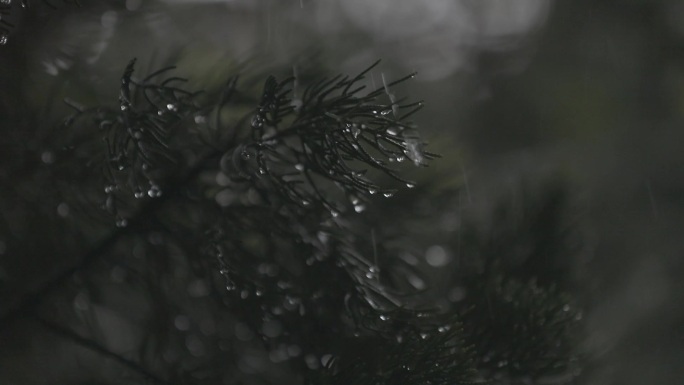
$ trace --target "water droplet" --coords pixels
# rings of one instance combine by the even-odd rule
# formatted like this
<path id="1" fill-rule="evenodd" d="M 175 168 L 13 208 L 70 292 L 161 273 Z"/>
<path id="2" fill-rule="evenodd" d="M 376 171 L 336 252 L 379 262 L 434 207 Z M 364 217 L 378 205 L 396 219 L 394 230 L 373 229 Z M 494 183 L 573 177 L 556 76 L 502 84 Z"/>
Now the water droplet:
<path id="1" fill-rule="evenodd" d="M 240 296 L 242 299 L 246 299 L 249 295 L 249 291 L 245 289 L 241 291 Z"/>
<path id="2" fill-rule="evenodd" d="M 51 164 L 54 163 L 55 159 L 54 153 L 50 151 L 46 151 L 42 153 L 41 158 L 42 161 L 47 164 Z"/>
<path id="3" fill-rule="evenodd" d="M 68 205 L 65 203 L 63 202 L 59 204 L 57 208 L 58 215 L 62 217 L 65 217 L 69 215 L 70 209 Z"/>
<path id="4" fill-rule="evenodd" d="M 122 112 L 123 111 L 127 110 L 127 106 L 124 104 L 122 104 L 120 108 L 121 108 Z"/>
<path id="5" fill-rule="evenodd" d="M 405 140 L 406 150 L 404 151 L 407 156 L 413 161 L 416 166 L 418 166 L 422 164 L 424 160 L 423 151 L 423 145 L 418 138 L 406 138 Z"/>
<path id="6" fill-rule="evenodd" d="M 563 311 L 566 312 L 568 312 L 570 310 L 570 306 L 569 304 L 565 304 L 563 307 Z"/>
<path id="7" fill-rule="evenodd" d="M 391 113 L 393 111 L 390 109 L 386 110 L 385 110 L 381 112 L 381 115 L 385 116 Z"/>
<path id="8" fill-rule="evenodd" d="M 3 45 L 7 44 L 8 40 L 8 37 L 5 35 L 0 35 L 0 45 Z"/>
<path id="9" fill-rule="evenodd" d="M 426 339 L 430 336 L 426 333 L 420 333 L 421 340 L 422 339 Z"/>
<path id="10" fill-rule="evenodd" d="M 396 159 L 397 162 L 403 162 L 406 158 L 403 156 L 397 156 Z"/>
<path id="11" fill-rule="evenodd" d="M 369 194 L 373 195 L 378 191 L 374 189 L 373 189 L 369 189 L 368 192 Z"/>
<path id="12" fill-rule="evenodd" d="M 104 192 L 108 194 L 112 193 L 115 189 L 115 186 L 113 185 L 109 185 L 104 188 Z"/>
<path id="13" fill-rule="evenodd" d="M 162 194 L 162 192 L 160 188 L 156 185 L 152 185 L 148 191 L 148 196 L 152 198 L 156 198 L 161 196 Z"/>
<path id="14" fill-rule="evenodd" d="M 395 194 L 392 192 L 384 192 L 383 195 L 384 197 L 389 198 L 393 196 Z"/>
<path id="15" fill-rule="evenodd" d="M 402 335 L 398 335 L 397 334 L 396 339 L 398 343 L 402 343 L 403 341 L 403 337 Z"/>
<path id="16" fill-rule="evenodd" d="M 389 316 L 385 315 L 386 314 L 382 314 L 379 316 L 380 320 L 385 321 L 389 320 Z"/>
<path id="17" fill-rule="evenodd" d="M 255 292 L 255 294 L 257 297 L 261 297 L 263 295 L 263 291 L 261 289 L 257 289 Z"/>
<path id="18" fill-rule="evenodd" d="M 358 213 L 359 213 L 363 212 L 366 208 L 366 206 L 364 205 L 359 204 L 354 206 L 354 210 Z"/>
<path id="19" fill-rule="evenodd" d="M 449 255 L 446 250 L 442 246 L 438 245 L 433 245 L 426 250 L 425 257 L 426 261 L 430 266 L 435 267 L 441 267 L 445 266 L 449 263 L 451 259 Z"/>
<path id="20" fill-rule="evenodd" d="M 357 138 L 361 132 L 361 130 L 355 125 L 354 125 L 351 130 L 352 134 L 354 138 Z"/>
<path id="21" fill-rule="evenodd" d="M 302 200 L 302 202 L 301 202 L 303 206 L 309 206 L 310 204 L 310 202 L 306 200 Z"/>
<path id="22" fill-rule="evenodd" d="M 413 183 L 407 183 L 406 186 L 408 188 L 414 188 L 415 186 L 415 184 Z"/>
<path id="23" fill-rule="evenodd" d="M 260 115 L 256 115 L 252 118 L 251 125 L 254 128 L 261 128 L 263 125 L 263 120 Z"/>
<path id="24" fill-rule="evenodd" d="M 5 5 L 9 5 L 11 4 L 11 0 L 0 0 L 0 4 Z"/>
<path id="25" fill-rule="evenodd" d="M 259 174 L 264 175 L 268 172 L 267 171 L 265 168 L 259 168 L 259 171 L 258 169 Z"/>
<path id="26" fill-rule="evenodd" d="M 333 218 L 334 217 L 338 217 L 339 215 L 340 214 L 336 211 L 334 210 L 330 210 L 332 211 L 330 212 Z"/>
<path id="27" fill-rule="evenodd" d="M 159 116 L 160 116 L 164 115 L 165 111 L 161 110 L 160 110 L 157 112 Z"/>
<path id="28" fill-rule="evenodd" d="M 195 123 L 197 124 L 201 124 L 206 122 L 206 116 L 202 115 L 196 115 L 194 118 Z"/>
<path id="29" fill-rule="evenodd" d="M 355 196 L 353 196 L 353 195 L 349 197 L 350 201 L 353 205 L 357 205 L 359 202 L 359 198 Z"/>
<path id="30" fill-rule="evenodd" d="M 190 329 L 190 319 L 185 315 L 179 315 L 174 318 L 174 325 L 178 330 L 182 331 L 186 331 Z"/>
<path id="31" fill-rule="evenodd" d="M 168 103 L 170 104 L 166 104 L 168 105 L 166 106 L 169 111 L 176 111 L 177 109 L 176 105 L 175 105 L 171 103 Z"/>
<path id="32" fill-rule="evenodd" d="M 396 127 L 390 127 L 386 129 L 387 134 L 395 136 L 398 134 L 398 131 Z"/>
<path id="33" fill-rule="evenodd" d="M 146 194 L 142 191 L 139 190 L 134 193 L 134 197 L 137 199 L 140 199 L 144 197 L 145 195 Z"/>
<path id="34" fill-rule="evenodd" d="M 116 220 L 116 226 L 121 228 L 126 227 L 128 223 L 127 219 L 123 218 L 120 218 Z"/>
<path id="35" fill-rule="evenodd" d="M 303 164 L 299 163 L 296 163 L 298 164 L 294 164 L 296 165 L 294 166 L 296 170 L 300 171 L 304 171 L 305 170 L 305 166 Z"/>

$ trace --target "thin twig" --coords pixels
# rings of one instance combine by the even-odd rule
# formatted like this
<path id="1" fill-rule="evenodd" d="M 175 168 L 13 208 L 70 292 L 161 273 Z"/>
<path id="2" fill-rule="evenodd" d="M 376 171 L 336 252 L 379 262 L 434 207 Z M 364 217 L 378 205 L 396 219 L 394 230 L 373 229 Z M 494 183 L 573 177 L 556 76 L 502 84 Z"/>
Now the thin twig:
<path id="1" fill-rule="evenodd" d="M 85 348 L 112 359 L 122 365 L 142 375 L 147 379 L 151 380 L 157 384 L 172 385 L 171 383 L 150 372 L 139 364 L 133 361 L 127 359 L 109 350 L 103 346 L 90 339 L 84 337 L 65 327 L 34 314 L 33 318 L 39 322 L 43 326 L 50 331 L 64 338 L 72 341 Z"/>

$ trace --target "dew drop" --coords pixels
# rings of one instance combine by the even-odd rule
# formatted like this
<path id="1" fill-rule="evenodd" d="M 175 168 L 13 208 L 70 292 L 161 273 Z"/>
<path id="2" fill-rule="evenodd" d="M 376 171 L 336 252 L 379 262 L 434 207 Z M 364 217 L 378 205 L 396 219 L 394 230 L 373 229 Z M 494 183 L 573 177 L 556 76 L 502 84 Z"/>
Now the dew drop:
<path id="1" fill-rule="evenodd" d="M 392 192 L 386 192 L 382 194 L 384 195 L 383 196 L 387 198 L 389 198 L 393 196 L 395 194 Z"/>
<path id="2" fill-rule="evenodd" d="M 140 199 L 144 197 L 145 195 L 145 193 L 144 192 L 139 190 L 134 193 L 134 197 L 137 199 Z"/>
<path id="3" fill-rule="evenodd" d="M 168 104 L 166 105 L 168 106 L 166 106 L 169 111 L 176 111 L 177 109 L 177 108 L 174 104 L 170 103 Z"/>
<path id="4" fill-rule="evenodd" d="M 0 45 L 4 45 L 7 44 L 8 41 L 8 37 L 5 35 L 1 35 L 0 38 Z"/>
<path id="5" fill-rule="evenodd" d="M 408 188 L 414 188 L 415 186 L 415 184 L 413 183 L 407 183 L 406 186 Z"/>
<path id="6" fill-rule="evenodd" d="M 369 189 L 368 192 L 369 194 L 373 195 L 378 191 L 374 189 L 373 189 Z"/>
<path id="7" fill-rule="evenodd" d="M 340 214 L 336 211 L 334 210 L 330 210 L 332 211 L 330 212 L 333 218 L 334 217 L 338 217 L 339 215 Z"/>
<path id="8" fill-rule="evenodd" d="M 123 104 L 122 104 L 120 108 L 121 108 L 122 112 L 123 111 L 127 110 L 127 106 Z"/>
<path id="9" fill-rule="evenodd" d="M 398 131 L 396 127 L 390 127 L 386 129 L 387 134 L 395 136 L 398 134 Z"/>
<path id="10" fill-rule="evenodd" d="M 128 224 L 128 223 L 127 219 L 123 218 L 120 218 L 116 220 L 116 226 L 120 228 L 123 228 L 127 226 Z"/>
<path id="11" fill-rule="evenodd" d="M 391 113 L 393 111 L 390 109 L 386 110 L 385 110 L 381 112 L 381 115 L 385 116 Z"/>
<path id="12" fill-rule="evenodd" d="M 566 312 L 568 312 L 570 309 L 570 305 L 566 304 L 563 307 L 563 311 Z"/>
<path id="13" fill-rule="evenodd" d="M 429 335 L 426 333 L 420 333 L 421 340 L 422 338 L 423 340 L 428 338 Z"/>
<path id="14" fill-rule="evenodd" d="M 296 170 L 300 171 L 304 171 L 305 167 L 303 164 L 299 163 L 296 163 L 298 164 L 294 164 L 296 165 L 294 166 Z"/>
<path id="15" fill-rule="evenodd" d="M 403 156 L 397 156 L 396 159 L 397 162 L 403 162 L 406 158 Z"/>
<path id="16" fill-rule="evenodd" d="M 309 206 L 310 204 L 310 202 L 306 200 L 302 200 L 302 202 L 301 202 L 303 206 Z"/>
<path id="17" fill-rule="evenodd" d="M 247 290 L 242 290 L 240 294 L 240 296 L 242 299 L 246 299 L 249 295 L 249 291 Z"/>
<path id="18" fill-rule="evenodd" d="M 350 196 L 350 201 L 353 205 L 357 205 L 359 202 L 359 198 L 355 196 Z"/>
<path id="19" fill-rule="evenodd" d="M 157 185 L 152 185 L 148 192 L 147 192 L 149 197 L 153 198 L 160 197 L 162 194 L 162 192 Z"/>
<path id="20" fill-rule="evenodd" d="M 382 314 L 379 316 L 380 320 L 385 321 L 389 320 L 389 316 L 385 315 L 386 314 Z"/>
<path id="21" fill-rule="evenodd" d="M 364 205 L 359 204 L 354 206 L 354 210 L 358 213 L 359 213 L 363 212 L 366 208 L 366 206 Z"/>

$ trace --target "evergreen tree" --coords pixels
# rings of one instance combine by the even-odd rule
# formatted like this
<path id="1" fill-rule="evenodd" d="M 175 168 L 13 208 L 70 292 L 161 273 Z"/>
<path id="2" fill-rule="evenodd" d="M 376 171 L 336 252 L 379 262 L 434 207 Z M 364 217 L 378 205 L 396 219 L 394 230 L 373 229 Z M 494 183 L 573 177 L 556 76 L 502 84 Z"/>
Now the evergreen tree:
<path id="1" fill-rule="evenodd" d="M 304 383 L 309 384 L 561 384 L 574 382 L 580 366 L 581 309 L 566 292 L 572 288 L 562 270 L 554 277 L 554 245 L 563 243 L 558 231 L 563 195 L 552 188 L 545 206 L 527 208 L 529 223 L 506 226 L 506 210 L 497 213 L 498 233 L 479 233 L 474 225 L 464 224 L 458 231 L 466 257 L 458 264 L 447 264 L 447 253 L 437 246 L 420 261 L 411 230 L 439 214 L 436 208 L 415 219 L 395 209 L 428 192 L 402 174 L 406 166 L 425 167 L 435 158 L 412 119 L 424 104 L 399 96 L 403 84 L 414 76 L 370 82 L 367 76 L 380 65 L 378 61 L 357 74 L 326 77 L 313 81 L 295 75 L 264 76 L 250 64 L 225 64 L 234 72 L 218 87 L 198 92 L 171 66 L 143 73 L 134 59 L 122 70 L 118 84 L 106 84 L 110 100 L 92 104 L 87 97 L 70 96 L 65 101 L 75 112 L 55 126 L 20 101 L 28 95 L 9 86 L 2 96 L 3 140 L 2 242 L 4 281 L 1 319 L 3 345 L 23 344 L 46 332 L 77 347 L 65 351 L 88 362 L 82 372 L 54 380 L 107 383 L 202 384 Z M 51 383 L 26 364 L 0 369 L 0 380 L 21 383 Z M 459 187 L 443 192 L 441 211 L 458 207 Z M 426 267 L 447 267 L 447 285 L 431 288 L 435 276 Z M 524 242 L 531 249 L 519 255 L 516 242 Z M 4 1 L 3 16 L 16 6 Z M 40 262 L 35 266 L 21 266 L 24 260 Z M 12 25 L 4 23 L 3 37 Z"/>

